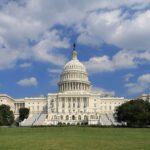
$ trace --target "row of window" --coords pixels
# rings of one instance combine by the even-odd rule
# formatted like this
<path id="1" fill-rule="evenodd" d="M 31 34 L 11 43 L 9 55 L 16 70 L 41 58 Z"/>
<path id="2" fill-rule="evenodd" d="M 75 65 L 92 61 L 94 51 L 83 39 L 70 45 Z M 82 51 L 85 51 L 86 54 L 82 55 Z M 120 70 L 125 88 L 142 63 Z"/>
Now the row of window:
<path id="1" fill-rule="evenodd" d="M 73 100 L 72 105 L 74 109 L 77 105 L 77 108 L 80 108 L 81 104 L 81 99 L 79 98 L 75 99 L 77 98 L 73 98 Z M 83 98 L 83 106 L 84 108 L 87 107 L 88 104 L 87 99 L 88 98 Z M 65 104 L 65 100 L 66 99 L 62 98 L 62 108 L 64 108 L 66 103 Z M 68 108 L 72 107 L 71 106 L 71 99 L 68 99 Z"/>
<path id="2" fill-rule="evenodd" d="M 65 67 L 65 69 L 82 69 L 82 67 L 76 65 L 73 65 Z"/>
<path id="3" fill-rule="evenodd" d="M 88 110 L 84 109 L 82 112 L 80 109 L 76 110 L 75 109 L 71 110 L 71 109 L 68 110 L 62 109 L 61 113 L 62 111 L 62 113 L 69 112 L 69 113 L 74 112 L 79 112 L 77 113 L 81 112 L 80 113 L 84 112 L 84 113 Z"/>
<path id="4" fill-rule="evenodd" d="M 71 74 L 69 73 L 65 74 L 64 73 L 61 77 L 61 80 L 73 78 L 83 78 L 83 79 L 88 77 L 84 74 L 74 73 Z"/>
<path id="5" fill-rule="evenodd" d="M 36 103 L 32 102 L 27 104 L 30 104 L 28 105 L 35 104 L 43 104 L 41 103 L 45 104 L 43 102 L 39 103 L 40 102 Z"/>
<path id="6" fill-rule="evenodd" d="M 28 108 L 32 111 L 37 110 L 35 111 L 43 110 L 44 109 L 44 105 L 43 107 L 37 106 L 31 106 Z"/>
<path id="7" fill-rule="evenodd" d="M 81 116 L 82 115 L 74 116 L 76 115 L 68 116 L 70 115 L 62 116 L 64 115 L 58 116 L 55 115 L 52 119 L 57 120 L 57 119 L 60 120 L 58 119 L 63 120 L 88 120 L 88 116 L 87 115 Z"/>
<path id="8" fill-rule="evenodd" d="M 52 117 L 52 119 L 57 120 L 82 120 L 95 119 L 99 119 L 99 116 L 95 115 L 89 115 L 91 116 L 83 115 L 85 116 L 77 115 L 79 116 L 74 115 L 70 116 L 69 115 L 63 116 L 64 115 L 58 116 L 56 116 L 56 115 Z"/>
<path id="9" fill-rule="evenodd" d="M 79 109 L 81 105 L 81 99 L 79 98 L 75 99 L 77 98 L 73 98 L 72 102 L 71 99 L 72 98 L 69 98 L 65 100 L 65 98 L 62 98 L 61 102 L 62 108 L 65 108 L 66 102 L 68 106 L 68 108 L 70 108 L 72 104 L 73 108 L 75 108 L 77 106 Z M 88 106 L 88 102 L 87 98 L 83 98 L 83 106 L 84 108 Z M 50 103 L 50 108 L 53 108 L 54 106 L 54 99 L 52 99 Z M 59 106 L 59 103 L 58 104 Z"/>
<path id="10" fill-rule="evenodd" d="M 121 104 L 121 102 L 116 103 L 118 102 L 110 102 L 109 104 Z M 102 102 L 99 104 L 107 104 L 109 103 L 107 102 Z"/>
<path id="11" fill-rule="evenodd" d="M 88 90 L 89 89 L 89 85 L 87 84 L 81 83 L 73 82 L 71 83 L 64 83 L 59 86 L 60 91 L 67 90 L 65 89 L 74 90 L 83 90 L 81 89 L 85 90 Z"/>

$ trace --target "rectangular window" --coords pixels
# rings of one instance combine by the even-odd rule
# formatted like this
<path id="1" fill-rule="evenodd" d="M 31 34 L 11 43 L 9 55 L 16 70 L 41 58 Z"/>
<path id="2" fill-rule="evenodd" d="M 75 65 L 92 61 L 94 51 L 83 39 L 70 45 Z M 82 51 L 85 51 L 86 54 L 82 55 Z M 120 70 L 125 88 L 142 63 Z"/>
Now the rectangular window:
<path id="1" fill-rule="evenodd" d="M 83 103 L 85 109 L 86 106 L 87 108 L 87 98 L 83 98 L 83 101 L 84 105 Z"/>
<path id="2" fill-rule="evenodd" d="M 72 107 L 71 106 L 71 98 L 68 98 L 68 108 Z"/>
<path id="3" fill-rule="evenodd" d="M 65 100 L 66 99 L 62 98 L 62 108 L 66 107 L 65 106 Z"/>
<path id="4" fill-rule="evenodd" d="M 80 98 L 78 98 L 77 101 L 77 107 L 80 108 Z"/>
<path id="5" fill-rule="evenodd" d="M 73 108 L 75 108 L 75 98 L 73 98 Z"/>
<path id="6" fill-rule="evenodd" d="M 111 110 L 111 106 L 109 106 L 109 110 Z"/>

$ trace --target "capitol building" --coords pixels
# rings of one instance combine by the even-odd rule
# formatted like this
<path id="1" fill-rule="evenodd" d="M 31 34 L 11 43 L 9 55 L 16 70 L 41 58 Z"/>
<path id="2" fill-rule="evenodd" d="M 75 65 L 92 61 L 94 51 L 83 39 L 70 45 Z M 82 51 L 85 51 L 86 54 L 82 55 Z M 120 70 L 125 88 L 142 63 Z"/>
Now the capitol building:
<path id="1" fill-rule="evenodd" d="M 13 111 L 17 120 L 18 114 L 20 108 L 29 108 L 30 112 L 29 117 L 19 124 L 22 126 L 27 126 L 56 125 L 60 123 L 65 124 L 78 124 L 101 125 L 118 125 L 113 116 L 116 108 L 120 105 L 128 101 L 129 100 L 122 97 L 115 97 L 101 94 L 100 92 L 92 91 L 91 88 L 91 84 L 88 77 L 88 74 L 84 65 L 79 61 L 77 56 L 77 52 L 74 47 L 72 52 L 72 56 L 70 61 L 65 65 L 63 69 L 58 83 L 58 87 L 59 91 L 56 93 L 50 93 L 45 97 L 26 97 L 22 99 L 15 99 L 5 94 L 0 94 L 0 105 L 3 104 L 9 105 Z"/>

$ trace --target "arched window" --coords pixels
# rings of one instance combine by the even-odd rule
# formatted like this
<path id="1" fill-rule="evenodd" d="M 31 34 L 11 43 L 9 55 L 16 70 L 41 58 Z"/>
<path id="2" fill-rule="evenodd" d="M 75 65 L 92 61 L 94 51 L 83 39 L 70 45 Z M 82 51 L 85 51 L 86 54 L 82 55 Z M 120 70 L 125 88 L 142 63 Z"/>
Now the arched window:
<path id="1" fill-rule="evenodd" d="M 80 98 L 78 98 L 77 101 L 77 107 L 80 108 Z"/>
<path id="2" fill-rule="evenodd" d="M 79 114 L 78 119 L 79 120 L 81 120 L 81 116 Z"/>
<path id="3" fill-rule="evenodd" d="M 61 120 L 63 120 L 63 116 L 61 114 Z"/>
<path id="4" fill-rule="evenodd" d="M 69 116 L 67 114 L 66 119 L 67 120 L 69 120 Z"/>
<path id="5" fill-rule="evenodd" d="M 73 120 L 75 120 L 75 116 L 73 114 L 72 119 Z"/>
<path id="6" fill-rule="evenodd" d="M 87 98 L 83 98 L 84 108 L 88 107 L 87 106 Z"/>
<path id="7" fill-rule="evenodd" d="M 84 120 L 88 120 L 88 116 L 86 115 L 84 115 Z"/>
<path id="8" fill-rule="evenodd" d="M 55 107 L 54 106 L 54 100 L 52 98 L 50 105 L 51 108 Z"/>
<path id="9" fill-rule="evenodd" d="M 111 110 L 111 106 L 109 106 L 109 110 Z"/>
<path id="10" fill-rule="evenodd" d="M 71 106 L 71 98 L 68 98 L 68 108 L 72 107 Z"/>
<path id="11" fill-rule="evenodd" d="M 58 119 L 57 118 L 56 114 L 54 117 L 54 120 Z"/>
<path id="12" fill-rule="evenodd" d="M 62 108 L 66 107 L 65 106 L 65 100 L 66 99 L 62 98 Z"/>
<path id="13" fill-rule="evenodd" d="M 73 108 L 75 108 L 75 101 L 76 101 L 74 97 L 73 99 Z"/>

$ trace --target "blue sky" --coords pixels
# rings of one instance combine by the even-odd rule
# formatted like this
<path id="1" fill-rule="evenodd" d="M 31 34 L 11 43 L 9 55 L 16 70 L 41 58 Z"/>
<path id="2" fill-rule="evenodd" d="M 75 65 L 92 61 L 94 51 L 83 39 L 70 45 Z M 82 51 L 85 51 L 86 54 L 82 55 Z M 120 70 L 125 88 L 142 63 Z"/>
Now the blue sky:
<path id="1" fill-rule="evenodd" d="M 48 92 L 57 92 L 57 81 L 65 63 L 70 59 L 72 50 L 72 45 L 75 41 L 79 60 L 86 66 L 93 89 L 105 93 L 111 94 L 117 96 L 123 96 L 129 98 L 133 98 L 143 93 L 150 93 L 150 41 L 150 0 L 140 0 L 124 1 L 116 0 L 112 1 L 102 0 L 60 0 L 0 0 L 0 93 L 5 93 L 15 98 L 21 98 L 27 96 L 32 96 L 47 95 Z"/>

